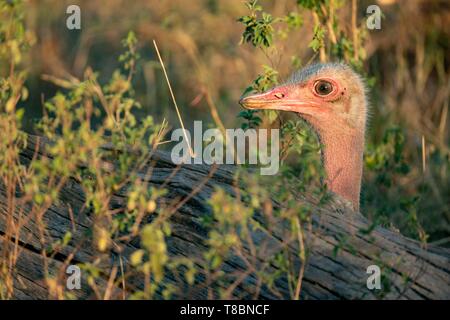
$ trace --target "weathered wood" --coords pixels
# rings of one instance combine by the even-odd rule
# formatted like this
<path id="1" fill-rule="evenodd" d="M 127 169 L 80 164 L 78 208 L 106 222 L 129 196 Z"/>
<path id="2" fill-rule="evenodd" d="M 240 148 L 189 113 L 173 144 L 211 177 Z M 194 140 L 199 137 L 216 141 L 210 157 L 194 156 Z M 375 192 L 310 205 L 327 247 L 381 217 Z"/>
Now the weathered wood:
<path id="1" fill-rule="evenodd" d="M 391 271 L 386 275 L 393 288 L 383 297 L 390 299 L 450 299 L 450 250 L 431 246 L 423 248 L 419 242 L 407 238 L 396 232 L 377 227 L 368 235 L 363 235 L 360 231 L 369 227 L 370 222 L 360 214 L 354 213 L 338 199 L 329 204 L 316 208 L 312 218 L 312 230 L 307 232 L 310 253 L 304 273 L 301 297 L 307 299 L 375 299 L 377 294 L 366 287 L 367 267 L 371 265 L 388 265 Z M 225 166 L 218 167 L 210 179 L 204 180 L 213 168 L 201 165 L 182 165 L 169 180 L 176 167 L 165 152 L 156 152 L 152 158 L 153 171 L 148 183 L 158 186 L 164 183 L 169 191 L 164 200 L 182 199 L 189 195 L 198 184 L 204 182 L 202 189 L 190 198 L 171 218 L 172 235 L 168 240 L 168 248 L 171 255 L 200 256 L 205 248 L 204 241 L 208 235 L 199 218 L 212 213 L 207 201 L 217 186 L 232 194 L 233 168 Z M 52 205 L 42 218 L 46 228 L 46 244 L 61 239 L 69 229 L 73 234 L 71 242 L 52 258 L 48 266 L 49 274 L 57 275 L 70 260 L 71 264 L 94 260 L 99 254 L 85 238 L 93 221 L 82 209 L 84 204 L 83 191 L 74 178 L 66 184 L 60 193 L 60 202 Z M 42 253 L 44 249 L 35 217 L 29 217 L 18 237 L 21 251 L 15 269 L 15 299 L 44 299 L 48 297 L 48 289 L 45 280 L 44 263 Z M 7 216 L 13 213 L 6 211 L 4 186 L 0 183 L 0 256 L 6 245 L 5 238 Z M 253 298 L 256 278 L 250 273 L 233 292 L 235 298 Z M 280 296 L 262 287 L 257 298 L 266 299 L 290 298 L 286 278 L 276 282 Z M 43 147 L 36 148 L 37 137 L 30 137 L 27 147 L 21 154 L 21 160 L 27 165 L 37 149 L 40 157 L 46 155 Z M 232 257 L 225 263 L 225 272 L 245 271 L 246 267 L 240 259 Z M 256 241 L 263 239 L 275 244 L 283 237 L 281 226 L 271 235 L 252 234 Z M 187 297 L 200 299 L 208 297 L 206 288 L 188 291 Z M 74 292 L 77 297 L 82 299 L 95 297 L 88 285 L 83 285 L 84 290 Z M 121 257 L 126 257 L 138 247 L 138 242 L 132 241 L 124 246 Z M 125 193 L 118 192 L 113 200 L 116 207 L 126 204 Z M 27 217 L 30 208 L 24 207 L 13 212 L 15 219 Z M 142 288 L 142 279 L 130 279 L 130 286 Z M 118 256 L 117 252 L 109 252 L 111 265 L 117 264 Z M 122 298 L 121 290 L 115 290 L 112 298 Z M 293 246 L 289 248 L 294 257 L 298 256 L 297 248 Z M 108 280 L 106 276 L 97 285 L 103 288 Z M 336 252 L 335 247 L 344 241 L 346 245 Z M 168 276 L 167 281 L 180 285 Z M 409 275 L 410 280 L 405 283 L 404 275 Z M 148 179 L 142 173 L 140 179 Z M 124 258 L 125 269 L 128 261 Z M 73 213 L 72 221 L 69 207 Z"/>

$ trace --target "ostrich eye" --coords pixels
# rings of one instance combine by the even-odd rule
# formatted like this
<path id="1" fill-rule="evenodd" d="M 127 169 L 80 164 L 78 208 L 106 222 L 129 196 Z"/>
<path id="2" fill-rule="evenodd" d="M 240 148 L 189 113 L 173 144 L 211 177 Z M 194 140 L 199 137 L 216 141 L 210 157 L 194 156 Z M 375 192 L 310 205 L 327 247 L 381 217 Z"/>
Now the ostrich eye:
<path id="1" fill-rule="evenodd" d="M 328 95 L 329 94 L 333 91 L 333 86 L 330 82 L 322 80 L 319 81 L 318 80 L 314 87 L 315 92 L 319 95 L 324 96 Z"/>

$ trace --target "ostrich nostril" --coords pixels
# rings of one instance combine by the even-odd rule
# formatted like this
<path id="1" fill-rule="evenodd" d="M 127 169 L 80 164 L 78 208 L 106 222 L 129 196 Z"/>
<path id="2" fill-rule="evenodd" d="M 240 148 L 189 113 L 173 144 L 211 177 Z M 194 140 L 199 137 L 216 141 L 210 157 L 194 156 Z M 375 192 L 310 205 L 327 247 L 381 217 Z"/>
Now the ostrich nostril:
<path id="1" fill-rule="evenodd" d="M 284 98 L 285 95 L 282 93 L 277 93 L 273 95 L 275 96 L 275 97 L 279 99 Z"/>

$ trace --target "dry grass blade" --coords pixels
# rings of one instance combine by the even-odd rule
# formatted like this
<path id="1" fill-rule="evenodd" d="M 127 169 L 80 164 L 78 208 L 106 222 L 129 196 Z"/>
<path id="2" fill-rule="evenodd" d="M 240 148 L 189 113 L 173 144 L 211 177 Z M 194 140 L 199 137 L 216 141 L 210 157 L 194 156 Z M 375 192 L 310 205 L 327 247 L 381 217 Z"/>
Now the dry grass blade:
<path id="1" fill-rule="evenodd" d="M 190 152 L 191 157 L 195 157 L 195 155 L 193 151 L 188 138 L 186 134 L 186 132 L 182 118 L 175 98 L 166 70 L 164 63 L 161 56 L 157 45 L 155 40 L 153 40 L 153 43 L 156 51 L 167 83 L 175 108 L 178 118 L 182 127 L 184 136 Z"/>

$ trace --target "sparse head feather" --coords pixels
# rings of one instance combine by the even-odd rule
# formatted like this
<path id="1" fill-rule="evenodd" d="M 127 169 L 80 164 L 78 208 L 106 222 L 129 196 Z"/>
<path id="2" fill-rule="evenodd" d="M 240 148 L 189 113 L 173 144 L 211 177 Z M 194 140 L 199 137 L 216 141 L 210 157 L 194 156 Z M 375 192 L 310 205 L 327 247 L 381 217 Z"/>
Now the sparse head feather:
<path id="1" fill-rule="evenodd" d="M 333 62 L 329 63 L 317 63 L 313 64 L 294 72 L 286 82 L 285 85 L 294 84 L 299 84 L 303 83 L 307 81 L 313 77 L 326 76 L 332 76 L 341 75 L 345 79 L 352 82 L 357 85 L 362 89 L 364 94 L 368 93 L 367 92 L 367 87 L 362 77 L 349 66 L 347 64 L 340 62 Z"/>
<path id="2" fill-rule="evenodd" d="M 292 84 L 295 83 L 301 83 L 306 81 L 313 76 L 318 76 L 326 72 L 331 72 L 329 71 L 338 72 L 353 71 L 349 66 L 343 63 L 317 63 L 308 66 L 293 73 L 287 82 Z"/>

